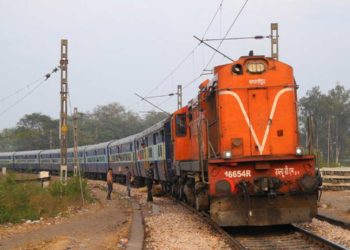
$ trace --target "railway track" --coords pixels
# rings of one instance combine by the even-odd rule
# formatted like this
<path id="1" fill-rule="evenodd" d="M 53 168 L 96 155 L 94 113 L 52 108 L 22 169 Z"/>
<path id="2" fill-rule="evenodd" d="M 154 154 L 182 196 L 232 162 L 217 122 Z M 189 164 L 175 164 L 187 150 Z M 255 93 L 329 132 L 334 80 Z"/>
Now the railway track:
<path id="1" fill-rule="evenodd" d="M 210 215 L 204 212 L 199 212 L 195 209 L 184 202 L 176 200 L 178 202 L 184 207 L 193 213 L 196 214 L 216 231 L 222 235 L 226 241 L 234 249 L 264 250 L 281 249 L 286 250 L 291 249 L 314 250 L 324 249 L 339 250 L 345 250 L 348 249 L 336 243 L 330 241 L 322 237 L 312 233 L 295 225 L 286 225 L 263 227 L 241 227 L 229 228 L 223 229 L 210 219 Z"/>
<path id="2" fill-rule="evenodd" d="M 345 229 L 350 230 L 350 224 L 342 221 L 337 220 L 333 218 L 330 218 L 330 217 L 318 214 L 316 217 L 318 219 L 322 221 L 325 221 L 333 225 L 339 226 Z"/>
<path id="3" fill-rule="evenodd" d="M 255 250 L 286 249 L 301 249 L 305 250 L 308 249 L 312 250 L 325 249 L 346 249 L 346 248 L 301 228 L 294 225 L 282 225 L 280 226 L 276 226 L 253 228 L 239 228 L 229 229 L 230 235 L 243 246 L 243 249 Z"/>

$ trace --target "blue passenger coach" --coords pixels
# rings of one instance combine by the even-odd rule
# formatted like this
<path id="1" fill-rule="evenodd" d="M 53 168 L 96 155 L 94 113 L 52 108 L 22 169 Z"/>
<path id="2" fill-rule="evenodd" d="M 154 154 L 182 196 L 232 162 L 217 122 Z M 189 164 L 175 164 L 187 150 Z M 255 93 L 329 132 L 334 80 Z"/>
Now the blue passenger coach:
<path id="1" fill-rule="evenodd" d="M 145 170 L 149 167 L 150 163 L 154 163 L 154 179 L 160 181 L 167 181 L 169 175 L 167 163 L 166 158 L 165 133 L 165 128 L 166 120 L 162 120 L 162 121 L 143 131 L 136 136 L 136 141 L 137 169 L 141 177 L 146 177 Z"/>
<path id="2" fill-rule="evenodd" d="M 111 142 L 103 142 L 105 143 L 101 143 L 93 145 L 86 146 L 85 151 L 85 173 L 87 173 L 91 175 L 101 176 L 107 172 L 109 164 L 109 160 L 108 147 Z"/>
<path id="3" fill-rule="evenodd" d="M 40 170 L 44 171 L 57 172 L 59 171 L 60 167 L 60 149 L 51 149 L 49 150 L 44 150 L 40 152 Z"/>
<path id="4" fill-rule="evenodd" d="M 121 139 L 111 142 L 108 147 L 109 153 L 109 165 L 112 169 L 117 181 L 125 182 L 126 167 L 127 165 L 134 176 L 138 176 L 135 161 L 135 135 Z"/>
<path id="5" fill-rule="evenodd" d="M 14 153 L 12 152 L 1 152 L 0 155 L 0 168 L 4 167 L 8 169 L 12 169 L 14 167 L 13 165 L 13 161 Z"/>
<path id="6" fill-rule="evenodd" d="M 67 158 L 68 168 L 68 172 L 74 172 L 74 148 L 69 148 L 67 152 Z M 86 146 L 80 146 L 79 148 L 78 146 L 78 152 L 79 166 L 83 172 L 85 168 L 85 150 Z"/>
<path id="7" fill-rule="evenodd" d="M 15 170 L 23 171 L 27 171 L 29 172 L 37 170 L 40 168 L 39 159 L 39 153 L 42 151 L 38 150 L 33 150 L 35 151 L 27 151 L 15 152 L 14 155 L 14 162 Z"/>

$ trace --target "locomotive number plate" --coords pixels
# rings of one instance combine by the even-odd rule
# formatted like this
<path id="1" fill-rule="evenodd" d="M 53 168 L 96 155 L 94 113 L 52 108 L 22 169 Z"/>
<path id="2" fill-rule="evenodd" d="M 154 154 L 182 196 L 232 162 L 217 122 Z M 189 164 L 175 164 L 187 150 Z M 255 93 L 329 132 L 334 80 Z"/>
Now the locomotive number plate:
<path id="1" fill-rule="evenodd" d="M 226 177 L 231 178 L 249 177 L 251 177 L 251 170 L 238 170 L 234 171 L 225 171 L 224 174 Z"/>

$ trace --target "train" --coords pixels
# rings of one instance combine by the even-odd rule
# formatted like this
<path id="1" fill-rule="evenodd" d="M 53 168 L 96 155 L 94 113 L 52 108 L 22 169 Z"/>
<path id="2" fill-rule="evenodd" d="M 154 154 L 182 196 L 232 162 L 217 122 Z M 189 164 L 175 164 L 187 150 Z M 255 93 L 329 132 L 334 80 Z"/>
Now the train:
<path id="1" fill-rule="evenodd" d="M 203 81 L 199 86 L 198 94 L 183 107 L 175 111 L 167 118 L 139 133 L 123 138 L 93 145 L 81 146 L 78 150 L 80 167 L 87 177 L 104 178 L 108 168 L 112 168 L 115 181 L 125 182 L 126 165 L 132 171 L 136 185 L 143 186 L 147 168 L 154 162 L 154 181 L 160 183 L 164 191 L 186 202 L 198 210 L 208 211 L 212 219 L 220 226 L 259 226 L 285 224 L 310 221 L 317 213 L 317 201 L 322 180 L 315 168 L 315 157 L 300 146 L 299 136 L 297 102 L 297 85 L 290 65 L 269 57 L 250 54 L 230 63 L 213 67 L 213 78 Z M 60 168 L 60 149 L 0 153 L 0 166 L 19 171 L 39 171 L 43 170 L 57 173 Z M 73 149 L 68 149 L 68 171 L 72 172 L 74 168 Z"/>

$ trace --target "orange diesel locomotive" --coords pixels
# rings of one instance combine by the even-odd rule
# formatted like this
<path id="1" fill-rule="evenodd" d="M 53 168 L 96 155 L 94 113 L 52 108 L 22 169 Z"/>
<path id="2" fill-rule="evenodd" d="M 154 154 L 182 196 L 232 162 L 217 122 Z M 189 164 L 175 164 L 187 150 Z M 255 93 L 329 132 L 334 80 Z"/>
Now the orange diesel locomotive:
<path id="1" fill-rule="evenodd" d="M 179 177 L 175 183 L 178 196 L 183 197 L 198 209 L 209 209 L 211 217 L 221 226 L 262 225 L 285 224 L 295 222 L 310 221 L 317 213 L 318 188 L 321 184 L 321 178 L 315 170 L 315 160 L 313 155 L 304 155 L 299 143 L 296 85 L 292 67 L 286 64 L 264 56 L 246 56 L 232 63 L 214 67 L 214 79 L 204 81 L 199 87 L 199 95 L 185 107 L 175 112 L 172 117 L 173 156 L 176 173 Z"/>

